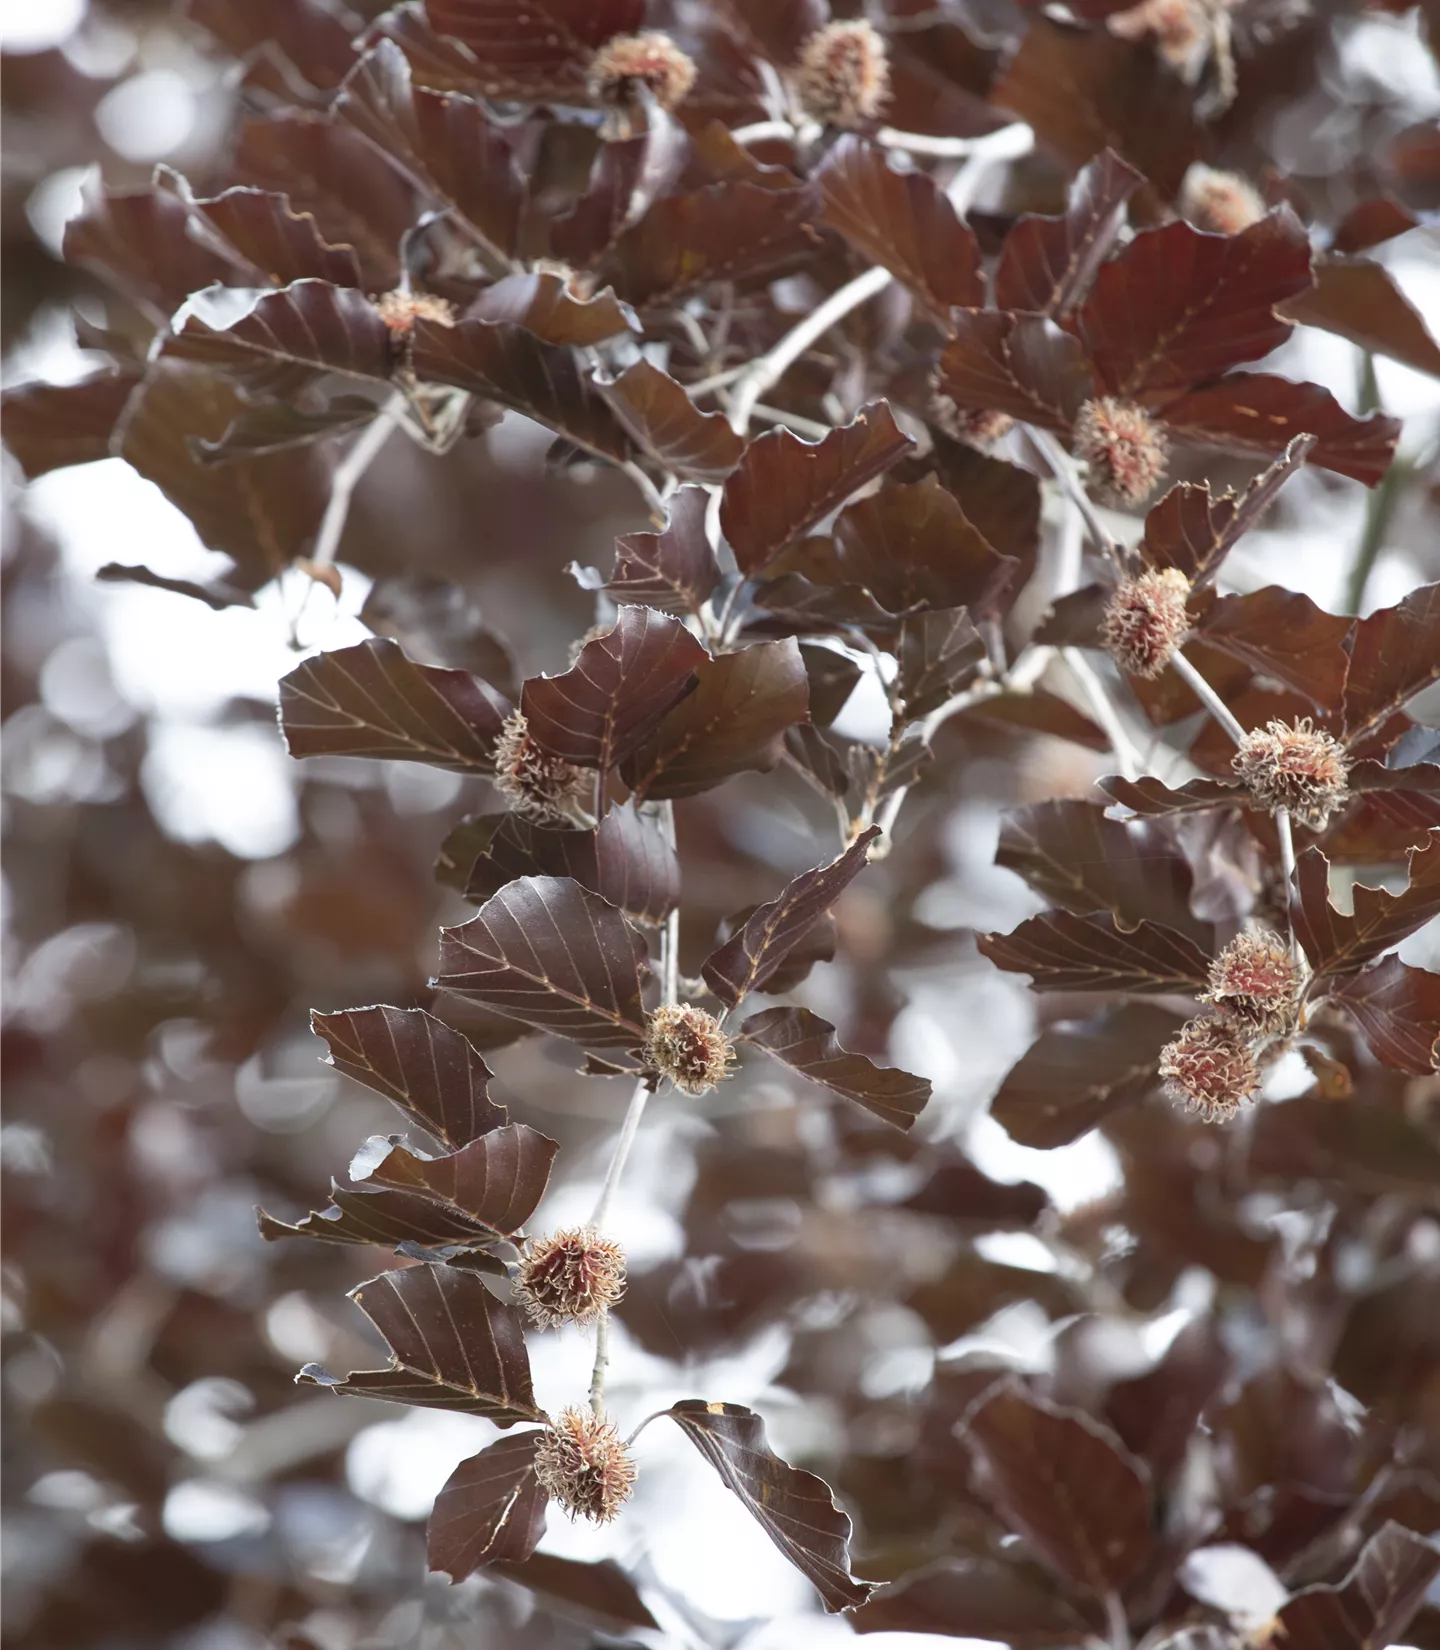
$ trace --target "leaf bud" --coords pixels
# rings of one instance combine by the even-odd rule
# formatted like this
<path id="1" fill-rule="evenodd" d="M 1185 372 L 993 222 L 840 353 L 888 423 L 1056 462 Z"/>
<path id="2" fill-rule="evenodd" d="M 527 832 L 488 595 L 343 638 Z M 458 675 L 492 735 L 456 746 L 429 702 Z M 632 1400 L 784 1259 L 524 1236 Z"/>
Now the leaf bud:
<path id="1" fill-rule="evenodd" d="M 600 1524 L 610 1522 L 633 1492 L 635 1467 L 615 1425 L 585 1408 L 570 1407 L 546 1429 L 535 1451 L 534 1472 L 541 1487 L 573 1518 L 581 1516 Z"/>
<path id="2" fill-rule="evenodd" d="M 564 819 L 592 782 L 591 776 L 584 770 L 543 750 L 530 734 L 526 717 L 518 709 L 505 719 L 495 747 L 495 785 L 517 811 L 540 821 Z"/>
<path id="3" fill-rule="evenodd" d="M 801 47 L 793 81 L 795 96 L 802 114 L 819 124 L 844 129 L 859 128 L 877 117 L 887 101 L 890 92 L 888 50 L 885 40 L 868 21 L 834 21 L 809 36 Z"/>
<path id="4" fill-rule="evenodd" d="M 1308 717 L 1291 724 L 1276 720 L 1245 734 L 1233 759 L 1233 767 L 1245 782 L 1257 805 L 1273 810 L 1286 807 L 1299 823 L 1317 831 L 1324 830 L 1332 814 L 1348 800 L 1348 759 L 1342 745 L 1325 731 L 1314 728 Z"/>
<path id="5" fill-rule="evenodd" d="M 1169 447 L 1162 427 L 1139 405 L 1110 396 L 1084 402 L 1074 427 L 1074 451 L 1089 465 L 1091 490 L 1101 502 L 1132 508 L 1144 502 L 1164 473 Z"/>
<path id="6" fill-rule="evenodd" d="M 690 1004 L 666 1004 L 650 1014 L 644 1056 L 655 1071 L 671 1078 L 677 1088 L 688 1095 L 701 1095 L 712 1089 L 728 1075 L 734 1059 L 733 1046 L 716 1018 L 705 1010 Z"/>
<path id="7" fill-rule="evenodd" d="M 1282 1035 L 1293 1029 L 1296 1022 L 1301 982 L 1297 965 L 1286 943 L 1272 931 L 1260 930 L 1238 934 L 1212 961 L 1209 971 L 1209 989 L 1202 999 L 1214 1005 L 1222 1014 L 1231 1016 L 1268 1035 Z"/>
<path id="8" fill-rule="evenodd" d="M 1186 605 L 1191 586 L 1189 580 L 1178 569 L 1168 568 L 1161 571 L 1149 570 L 1120 584 L 1112 594 L 1106 606 L 1101 629 L 1102 644 L 1120 668 L 1130 674 L 1150 680 L 1160 675 L 1186 636 L 1188 625 Z"/>
<path id="9" fill-rule="evenodd" d="M 568 1324 L 586 1326 L 623 1297 L 626 1273 L 624 1252 L 620 1245 L 599 1235 L 592 1227 L 559 1231 L 528 1245 L 520 1260 L 512 1292 L 531 1320 L 543 1329 Z"/>
<path id="10" fill-rule="evenodd" d="M 1217 1015 L 1190 1020 L 1160 1054 L 1158 1068 L 1172 1098 L 1208 1122 L 1226 1121 L 1236 1116 L 1242 1104 L 1251 1099 L 1261 1084 L 1252 1031 L 1235 1021 Z"/>

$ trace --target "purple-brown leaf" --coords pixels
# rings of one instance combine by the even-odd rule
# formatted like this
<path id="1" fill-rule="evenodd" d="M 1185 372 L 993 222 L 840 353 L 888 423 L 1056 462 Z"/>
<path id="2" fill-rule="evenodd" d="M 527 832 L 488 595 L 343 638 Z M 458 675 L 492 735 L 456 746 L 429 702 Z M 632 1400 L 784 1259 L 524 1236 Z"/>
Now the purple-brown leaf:
<path id="1" fill-rule="evenodd" d="M 1017 420 L 1051 430 L 1068 430 L 1091 391 L 1090 373 L 1078 341 L 1045 319 L 1034 315 L 974 309 L 957 312 L 952 320 L 956 336 L 940 356 L 938 387 L 961 408 L 990 409 L 1006 413 Z"/>
<path id="2" fill-rule="evenodd" d="M 1388 1066 L 1417 1075 L 1427 1075 L 1440 1068 L 1440 974 L 1407 965 L 1396 956 L 1387 956 L 1373 966 L 1347 976 L 1331 994 L 1331 1000 L 1342 1004 L 1358 1023 L 1374 1055 Z"/>
<path id="3" fill-rule="evenodd" d="M 1440 831 L 1431 831 L 1424 846 L 1408 854 L 1409 879 L 1406 888 L 1398 895 L 1360 883 L 1354 884 L 1352 915 L 1341 914 L 1329 900 L 1328 862 L 1317 846 L 1307 849 L 1299 858 L 1296 875 L 1299 898 L 1295 918 L 1296 934 L 1317 976 L 1330 980 L 1352 974 L 1440 913 Z"/>
<path id="4" fill-rule="evenodd" d="M 1396 606 L 1382 609 L 1359 621 L 1356 629 L 1343 700 L 1347 746 L 1357 755 L 1380 755 L 1388 742 L 1384 736 L 1393 715 L 1409 700 L 1440 677 L 1440 582 L 1417 588 Z"/>
<path id="5" fill-rule="evenodd" d="M 722 482 L 738 465 L 745 445 L 722 414 L 700 412 L 680 383 L 642 358 L 611 383 L 600 382 L 599 387 L 629 435 L 668 470 L 687 481 Z"/>
<path id="6" fill-rule="evenodd" d="M 637 602 L 671 613 L 697 613 L 719 583 L 720 571 L 705 531 L 708 496 L 701 487 L 683 487 L 670 499 L 668 522 L 661 533 L 633 533 L 617 537 L 615 570 L 605 591 L 618 603 Z"/>
<path id="7" fill-rule="evenodd" d="M 427 1526 L 427 1563 L 432 1570 L 448 1574 L 452 1581 L 460 1581 L 475 1571 L 500 1562 L 519 1564 L 530 1558 L 544 1532 L 548 1497 L 536 1480 L 533 1468 L 535 1450 L 543 1433 L 533 1430 L 501 1439 L 459 1464 L 435 1499 Z"/>
<path id="8" fill-rule="evenodd" d="M 1004 971 L 1029 973 L 1037 991 L 1122 991 L 1152 994 L 1196 992 L 1205 987 L 1209 958 L 1188 936 L 1157 923 L 1142 921 L 1129 931 L 1120 928 L 1108 914 L 1079 916 L 1063 911 L 1050 911 L 1026 920 L 1010 933 L 982 935 L 978 941 L 979 951 Z"/>
<path id="9" fill-rule="evenodd" d="M 421 1195 L 498 1236 L 511 1237 L 522 1229 L 544 1195 L 558 1144 L 526 1125 L 511 1124 L 491 1131 L 457 1151 L 435 1158 L 421 1157 L 397 1143 L 370 1172 L 366 1184 Z"/>
<path id="10" fill-rule="evenodd" d="M 911 1127 L 931 1095 L 930 1081 L 895 1068 L 879 1067 L 865 1055 L 844 1050 L 832 1025 L 803 1007 L 776 1007 L 749 1017 L 740 1027 L 743 1038 L 815 1083 L 857 1103 L 884 1121 L 904 1130 Z"/>
<path id="11" fill-rule="evenodd" d="M 1440 1547 L 1391 1520 L 1369 1538 L 1349 1575 L 1338 1586 L 1322 1585 L 1303 1589 L 1282 1606 L 1276 1618 L 1276 1630 L 1289 1650 L 1376 1650 L 1382 1646 L 1405 1642 L 1405 1631 L 1440 1571 Z"/>
<path id="12" fill-rule="evenodd" d="M 571 104 L 589 102 L 585 89 L 586 70 L 595 49 L 616 34 L 634 34 L 644 25 L 644 0 L 527 0 L 523 7 L 491 0 L 425 0 L 424 14 L 435 30 L 459 40 L 477 60 L 478 90 L 488 97 L 534 101 L 552 99 Z"/>

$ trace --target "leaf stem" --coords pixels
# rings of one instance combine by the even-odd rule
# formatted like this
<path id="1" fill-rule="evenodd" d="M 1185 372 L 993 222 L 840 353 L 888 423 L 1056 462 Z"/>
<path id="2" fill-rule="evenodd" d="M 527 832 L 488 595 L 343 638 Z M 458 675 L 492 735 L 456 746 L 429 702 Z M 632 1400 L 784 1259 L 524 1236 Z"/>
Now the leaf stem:
<path id="1" fill-rule="evenodd" d="M 1027 432 L 1032 443 L 1044 459 L 1051 472 L 1080 514 L 1098 551 L 1115 565 L 1119 565 L 1117 545 L 1102 522 L 1096 509 L 1080 481 L 1074 464 L 1051 433 L 1033 426 L 1027 426 Z"/>
<path id="2" fill-rule="evenodd" d="M 1245 739 L 1245 731 L 1221 697 L 1183 653 L 1177 650 L 1170 660 L 1171 666 L 1193 691 L 1237 746 Z"/>
<path id="3" fill-rule="evenodd" d="M 589 1224 L 602 1233 L 651 1091 L 649 1079 L 641 1078 L 633 1091 L 607 1171 L 606 1178 Z"/>
<path id="4" fill-rule="evenodd" d="M 1111 1650 L 1130 1650 L 1131 1640 L 1128 1620 L 1123 1603 L 1118 1594 L 1113 1591 L 1104 1595 L 1103 1603 L 1105 1610 Z"/>
<path id="5" fill-rule="evenodd" d="M 604 1388 L 609 1359 L 608 1354 L 608 1335 L 609 1309 L 604 1308 L 596 1321 L 596 1351 L 588 1397 L 593 1414 L 599 1419 L 603 1419 L 605 1415 Z"/>

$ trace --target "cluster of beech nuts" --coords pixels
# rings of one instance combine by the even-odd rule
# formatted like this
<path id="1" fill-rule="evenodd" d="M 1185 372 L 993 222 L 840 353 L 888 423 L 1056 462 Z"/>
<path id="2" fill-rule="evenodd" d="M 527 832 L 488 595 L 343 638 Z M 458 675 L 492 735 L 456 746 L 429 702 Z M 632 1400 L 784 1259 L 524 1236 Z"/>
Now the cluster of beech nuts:
<path id="1" fill-rule="evenodd" d="M 573 1518 L 580 1516 L 598 1523 L 610 1522 L 632 1493 L 635 1477 L 635 1466 L 615 1424 L 589 1408 L 569 1407 L 546 1428 L 536 1447 L 533 1470 L 540 1486 Z"/>
<path id="2" fill-rule="evenodd" d="M 591 773 L 545 751 L 530 734 L 526 717 L 518 709 L 506 718 L 496 743 L 494 766 L 496 787 L 518 812 L 543 824 L 567 820 L 594 781 Z"/>
<path id="3" fill-rule="evenodd" d="M 1298 1024 L 1302 978 L 1296 961 L 1286 943 L 1271 931 L 1259 930 L 1239 934 L 1211 962 L 1205 1000 L 1215 1012 L 1190 1020 L 1160 1054 L 1159 1069 L 1172 1097 L 1210 1122 L 1231 1119 L 1258 1090 L 1261 1078 L 1259 1055 L 1270 1041 L 1287 1038 Z"/>

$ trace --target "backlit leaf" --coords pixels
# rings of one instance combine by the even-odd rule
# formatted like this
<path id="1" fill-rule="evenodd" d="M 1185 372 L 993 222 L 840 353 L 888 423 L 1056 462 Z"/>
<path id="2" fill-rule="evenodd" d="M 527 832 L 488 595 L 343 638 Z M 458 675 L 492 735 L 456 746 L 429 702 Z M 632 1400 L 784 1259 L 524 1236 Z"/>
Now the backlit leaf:
<path id="1" fill-rule="evenodd" d="M 1119 776 L 1108 776 L 1097 781 L 1098 787 L 1117 801 L 1143 817 L 1161 817 L 1172 814 L 1204 811 L 1218 806 L 1243 805 L 1248 793 L 1238 781 L 1195 779 L 1174 790 L 1151 775 L 1132 780 Z"/>
<path id="2" fill-rule="evenodd" d="M 1440 348 L 1418 311 L 1406 299 L 1387 270 L 1371 260 L 1330 256 L 1317 261 L 1314 287 L 1285 304 L 1284 315 L 1294 321 L 1316 326 L 1345 338 L 1371 352 L 1397 360 L 1418 371 L 1440 377 Z"/>
<path id="3" fill-rule="evenodd" d="M 745 444 L 722 414 L 701 412 L 677 381 L 642 358 L 611 383 L 600 382 L 600 388 L 624 428 L 636 442 L 675 475 L 696 482 L 722 482 L 738 465 Z"/>
<path id="4" fill-rule="evenodd" d="M 1359 1024 L 1375 1056 L 1390 1067 L 1424 1076 L 1440 1067 L 1440 974 L 1403 964 L 1397 956 L 1388 956 L 1374 966 L 1347 976 L 1331 994 L 1332 1000 L 1341 1003 Z"/>
<path id="5" fill-rule="evenodd" d="M 701 971 L 712 992 L 731 1009 L 750 992 L 762 988 L 790 951 L 826 913 L 868 862 L 870 844 L 881 832 L 873 826 L 862 833 L 835 861 L 794 877 L 778 898 L 760 906 L 734 935 L 707 958 Z"/>
<path id="6" fill-rule="evenodd" d="M 520 878 L 493 895 L 470 922 L 442 930 L 437 986 L 506 1016 L 593 1048 L 623 1051 L 644 1042 L 644 1010 L 640 995 L 647 954 L 644 942 L 618 909 L 570 879 L 545 876 Z"/>
<path id="7" fill-rule="evenodd" d="M 432 1158 L 420 1157 L 397 1143 L 371 1171 L 365 1184 L 424 1195 L 495 1234 L 508 1237 L 520 1231 L 535 1210 L 546 1188 L 558 1144 L 526 1125 L 509 1124 L 489 1132 L 455 1152 Z"/>
<path id="8" fill-rule="evenodd" d="M 353 248 L 327 242 L 312 214 L 294 209 L 286 194 L 242 186 L 231 188 L 214 197 L 195 199 L 178 179 L 172 191 L 192 209 L 191 237 L 216 245 L 230 257 L 240 272 L 252 268 L 258 277 L 253 284 L 282 287 L 299 280 L 312 278 L 347 287 L 360 287 L 364 281 Z M 229 284 L 247 285 L 243 278 L 232 278 Z"/>
<path id="9" fill-rule="evenodd" d="M 1205 985 L 1209 959 L 1192 940 L 1168 927 L 1143 920 L 1131 931 L 1119 929 L 1109 915 L 1080 916 L 1054 910 L 1026 920 L 1009 934 L 981 935 L 978 941 L 980 952 L 1005 971 L 1030 973 L 1036 990 L 1117 991 L 1157 994 L 1200 991 Z"/>
<path id="10" fill-rule="evenodd" d="M 1396 606 L 1379 610 L 1357 623 L 1345 687 L 1344 712 L 1347 744 L 1355 754 L 1377 755 L 1377 746 L 1383 749 L 1386 724 L 1407 701 L 1440 677 L 1440 583 L 1431 583 L 1411 593 Z"/>
<path id="11" fill-rule="evenodd" d="M 458 1465 L 436 1497 L 427 1525 L 427 1563 L 432 1570 L 448 1574 L 452 1581 L 460 1581 L 477 1570 L 501 1562 L 519 1564 L 531 1557 L 544 1531 L 548 1498 L 537 1482 L 533 1468 L 535 1449 L 543 1434 L 535 1429 L 500 1439 Z"/>
<path id="12" fill-rule="evenodd" d="M 1282 1606 L 1275 1620 L 1289 1650 L 1377 1650 L 1384 1645 L 1404 1642 L 1405 1631 L 1440 1570 L 1440 1551 L 1435 1544 L 1390 1521 L 1368 1539 L 1349 1575 L 1337 1586 L 1321 1585 L 1303 1589 Z"/>
<path id="13" fill-rule="evenodd" d="M 710 661 L 705 649 L 678 620 L 643 606 L 622 607 L 613 628 L 585 644 L 571 669 L 559 676 L 530 678 L 523 686 L 521 704 L 531 736 L 549 753 L 580 766 L 605 772 L 634 753 L 654 732 L 670 710 L 692 689 L 697 669 Z"/>
<path id="14" fill-rule="evenodd" d="M 484 1061 L 463 1036 L 424 1010 L 380 1006 L 311 1014 L 312 1029 L 329 1045 L 329 1064 L 390 1100 L 410 1119 L 454 1151 L 509 1122 L 507 1110 L 489 1098 L 488 1088 L 492 1075 Z"/>
<path id="15" fill-rule="evenodd" d="M 696 613 L 719 584 L 720 572 L 705 531 L 708 494 L 700 487 L 683 487 L 670 498 L 667 525 L 661 533 L 631 533 L 616 539 L 616 566 L 606 590 L 617 603 L 638 602 L 672 613 Z"/>
<path id="16" fill-rule="evenodd" d="M 905 619 L 900 630 L 896 686 L 907 720 L 923 719 L 975 679 L 989 653 L 964 606 L 923 611 Z"/>
<path id="17" fill-rule="evenodd" d="M 889 1632 L 923 1633 L 992 1639 L 1012 1646 L 1014 1650 L 1039 1650 L 1079 1644 L 1098 1633 L 1096 1625 L 1087 1623 L 1077 1608 L 1058 1595 L 1043 1573 L 1023 1564 L 982 1557 L 944 1559 L 878 1594 L 851 1618 L 856 1633 Z"/>
<path id="18" fill-rule="evenodd" d="M 815 1585 L 827 1610 L 840 1611 L 865 1602 L 872 1585 L 855 1580 L 850 1573 L 849 1539 L 852 1530 L 849 1518 L 835 1506 L 828 1486 L 815 1475 L 786 1464 L 769 1450 L 761 1417 L 740 1405 L 683 1400 L 666 1411 L 758 1522 L 787 1559 Z"/>
<path id="19" fill-rule="evenodd" d="M 1330 979 L 1352 974 L 1440 913 L 1440 831 L 1431 832 L 1425 846 L 1410 853 L 1407 888 L 1399 894 L 1357 883 L 1353 888 L 1353 913 L 1345 916 L 1328 899 L 1328 862 L 1318 848 L 1309 848 L 1299 857 L 1296 879 L 1300 900 L 1295 915 L 1296 934 L 1317 975 Z"/>
<path id="20" fill-rule="evenodd" d="M 585 1562 L 538 1552 L 522 1563 L 500 1562 L 496 1573 L 530 1591 L 557 1613 L 573 1616 L 585 1624 L 613 1633 L 629 1628 L 647 1628 L 658 1631 L 658 1624 L 643 1602 L 635 1585 L 616 1561 Z"/>
<path id="21" fill-rule="evenodd" d="M 389 1344 L 393 1360 L 389 1369 L 353 1373 L 342 1379 L 309 1364 L 298 1379 L 344 1394 L 365 1396 L 403 1404 L 457 1410 L 487 1418 L 502 1426 L 541 1417 L 534 1400 L 521 1320 L 517 1312 L 497 1300 L 475 1272 L 433 1265 L 420 1265 L 389 1271 L 357 1287 L 351 1295 Z"/>
<path id="22" fill-rule="evenodd" d="M 746 1018 L 741 1027 L 741 1036 L 812 1081 L 859 1104 L 878 1117 L 900 1129 L 910 1129 L 931 1095 L 931 1083 L 895 1068 L 879 1067 L 865 1055 L 843 1050 L 833 1026 L 804 1007 L 776 1007 Z"/>
<path id="23" fill-rule="evenodd" d="M 1196 632 L 1207 644 L 1245 663 L 1253 669 L 1304 695 L 1321 712 L 1338 709 L 1348 664 L 1346 648 L 1354 621 L 1325 612 L 1303 594 L 1275 584 L 1240 595 L 1222 595 L 1207 610 Z"/>
<path id="24" fill-rule="evenodd" d="M 319 654 L 299 665 L 280 684 L 280 723 L 291 756 L 342 755 L 420 762 L 464 773 L 488 773 L 492 768 L 494 742 L 511 707 L 496 690 L 467 672 L 417 665 L 392 640 L 374 638 L 345 649 Z"/>
<path id="25" fill-rule="evenodd" d="M 5 443 L 18 461 L 28 481 L 63 467 L 100 461 L 110 456 L 114 427 L 141 378 L 135 370 L 104 371 L 67 385 L 35 381 L 5 392 L 3 399 L 3 430 Z"/>
<path id="26" fill-rule="evenodd" d="M 644 0 L 528 0 L 523 8 L 497 0 L 425 0 L 424 13 L 439 34 L 453 36 L 472 52 L 478 66 L 480 91 L 486 96 L 537 101 L 553 98 L 565 103 L 586 103 L 585 74 L 593 51 L 614 35 L 636 33 L 644 24 Z"/>
<path id="27" fill-rule="evenodd" d="M 993 409 L 1047 430 L 1068 430 L 1091 391 L 1090 374 L 1078 341 L 1042 317 L 1031 315 L 974 309 L 957 312 L 952 319 L 956 336 L 940 355 L 938 387 L 961 408 Z"/>

